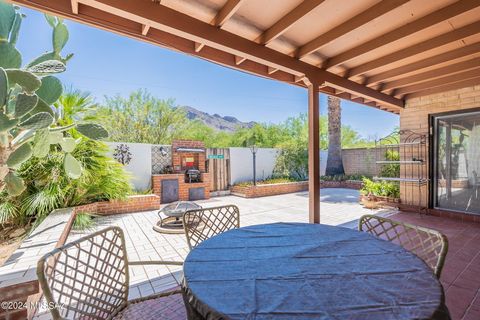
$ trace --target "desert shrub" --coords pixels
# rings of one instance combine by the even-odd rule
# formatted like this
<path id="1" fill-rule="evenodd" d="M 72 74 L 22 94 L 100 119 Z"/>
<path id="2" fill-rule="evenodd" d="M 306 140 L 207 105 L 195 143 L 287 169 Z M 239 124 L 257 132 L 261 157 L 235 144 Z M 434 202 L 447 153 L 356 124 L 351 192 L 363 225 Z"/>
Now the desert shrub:
<path id="1" fill-rule="evenodd" d="M 278 177 L 289 177 L 296 180 L 304 180 L 308 178 L 308 150 L 305 149 L 303 145 L 297 144 L 288 144 L 282 148 L 276 160 L 274 171 L 274 175 Z"/>
<path id="2" fill-rule="evenodd" d="M 366 177 L 363 175 L 334 175 L 332 176 L 322 176 L 321 175 L 320 180 L 327 181 L 345 181 L 352 180 L 357 181 L 361 181 Z"/>
<path id="3" fill-rule="evenodd" d="M 273 178 L 262 180 L 257 180 L 257 185 L 274 184 L 281 183 L 296 182 L 300 180 L 288 177 L 276 177 L 278 178 Z M 237 186 L 243 186 L 241 187 L 251 186 L 253 185 L 253 181 L 246 181 L 244 182 L 243 182 L 235 184 Z"/>

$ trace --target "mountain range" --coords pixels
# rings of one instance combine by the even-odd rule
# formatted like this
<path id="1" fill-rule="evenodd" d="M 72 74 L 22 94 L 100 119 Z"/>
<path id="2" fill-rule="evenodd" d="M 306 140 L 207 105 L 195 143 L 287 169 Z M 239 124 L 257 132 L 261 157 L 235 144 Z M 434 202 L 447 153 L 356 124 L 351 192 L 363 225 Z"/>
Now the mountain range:
<path id="1" fill-rule="evenodd" d="M 182 109 L 185 110 L 188 119 L 193 120 L 199 120 L 208 126 L 216 130 L 221 131 L 232 132 L 239 128 L 251 128 L 257 123 L 253 121 L 247 122 L 243 122 L 232 116 L 222 116 L 218 114 L 214 114 L 212 115 L 189 106 L 183 106 Z"/>

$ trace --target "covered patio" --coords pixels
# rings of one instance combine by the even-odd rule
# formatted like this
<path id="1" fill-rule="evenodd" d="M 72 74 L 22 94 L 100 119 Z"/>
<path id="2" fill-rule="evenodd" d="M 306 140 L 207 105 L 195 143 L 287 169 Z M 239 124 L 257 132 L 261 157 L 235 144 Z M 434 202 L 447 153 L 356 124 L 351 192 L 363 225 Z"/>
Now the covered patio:
<path id="1" fill-rule="evenodd" d="M 453 319 L 477 319 L 480 315 L 480 284 L 476 279 L 480 264 L 478 247 L 480 214 L 476 209 L 479 197 L 469 196 L 474 205 L 458 204 L 454 207 L 443 207 L 439 191 L 445 181 L 449 194 L 459 177 L 452 172 L 452 138 L 456 129 L 473 140 L 477 125 L 451 124 L 450 117 L 478 115 L 480 99 L 480 0 L 438 1 L 409 0 L 340 2 L 331 0 L 277 0 L 267 9 L 262 1 L 242 0 L 179 1 L 169 0 L 150 0 L 132 1 L 110 0 L 14 0 L 15 3 L 184 53 L 244 72 L 306 88 L 308 93 L 309 143 L 309 223 L 324 223 L 320 209 L 319 140 L 319 92 L 331 95 L 400 115 L 400 130 L 424 135 L 427 153 L 419 159 L 406 152 L 398 162 L 404 172 L 410 164 L 422 164 L 419 170 L 400 180 L 402 207 L 422 214 L 398 213 L 394 218 L 441 230 L 449 238 L 450 248 L 441 280 L 447 296 L 447 303 Z M 475 191 L 479 185 L 471 168 L 477 166 L 473 156 L 462 180 L 468 189 Z M 447 144 L 444 152 L 437 147 L 444 125 Z M 419 193 L 407 188 L 408 183 L 419 183 Z"/>

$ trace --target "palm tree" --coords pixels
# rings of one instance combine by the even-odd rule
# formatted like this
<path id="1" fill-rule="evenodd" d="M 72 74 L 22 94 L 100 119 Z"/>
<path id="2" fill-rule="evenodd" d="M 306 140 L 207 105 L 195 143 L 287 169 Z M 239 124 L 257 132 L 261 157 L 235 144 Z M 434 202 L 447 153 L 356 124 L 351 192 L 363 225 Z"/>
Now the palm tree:
<path id="1" fill-rule="evenodd" d="M 60 113 L 59 125 L 67 125 L 76 122 L 84 122 L 97 121 L 101 120 L 97 112 L 97 105 L 90 93 L 69 87 L 65 89 L 62 95 L 55 104 L 55 106 Z"/>
<path id="2" fill-rule="evenodd" d="M 342 160 L 341 137 L 341 112 L 340 99 L 336 97 L 332 96 L 328 96 L 328 137 L 329 141 L 327 162 L 326 169 L 326 175 L 332 176 L 333 175 L 344 175 L 344 169 Z"/>

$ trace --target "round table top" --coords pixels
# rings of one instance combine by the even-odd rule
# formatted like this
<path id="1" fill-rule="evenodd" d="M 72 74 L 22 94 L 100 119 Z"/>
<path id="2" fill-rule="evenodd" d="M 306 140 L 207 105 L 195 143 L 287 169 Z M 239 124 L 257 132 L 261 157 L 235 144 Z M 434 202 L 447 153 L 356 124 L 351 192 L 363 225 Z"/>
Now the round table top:
<path id="1" fill-rule="evenodd" d="M 344 228 L 324 225 L 296 223 L 278 223 L 246 227 L 229 231 L 206 240 L 188 254 L 184 264 L 184 287 L 188 303 L 203 319 L 383 319 L 449 319 L 448 312 L 444 304 L 444 295 L 441 285 L 427 265 L 415 255 L 392 243 L 378 239 L 366 233 Z"/>

